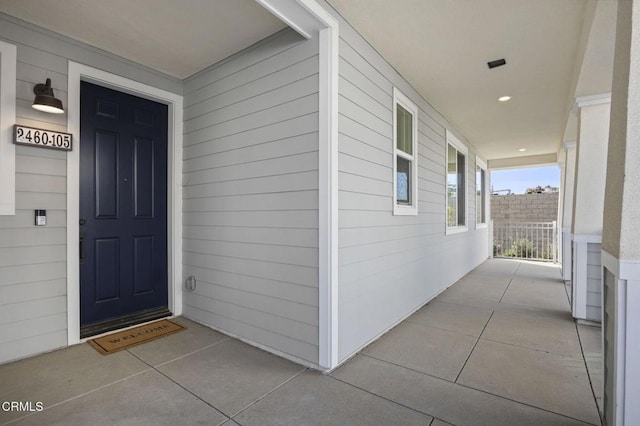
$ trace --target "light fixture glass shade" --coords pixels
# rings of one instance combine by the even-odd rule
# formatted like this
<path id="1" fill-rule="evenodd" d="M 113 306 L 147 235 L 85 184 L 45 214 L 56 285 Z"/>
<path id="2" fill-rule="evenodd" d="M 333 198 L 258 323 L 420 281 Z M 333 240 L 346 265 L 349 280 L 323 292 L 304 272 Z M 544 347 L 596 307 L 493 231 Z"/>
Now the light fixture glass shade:
<path id="1" fill-rule="evenodd" d="M 55 98 L 51 85 L 51 81 L 48 77 L 45 84 L 37 84 L 34 88 L 34 92 L 36 96 L 32 105 L 34 109 L 49 113 L 60 114 L 64 113 L 64 111 L 61 100 Z"/>

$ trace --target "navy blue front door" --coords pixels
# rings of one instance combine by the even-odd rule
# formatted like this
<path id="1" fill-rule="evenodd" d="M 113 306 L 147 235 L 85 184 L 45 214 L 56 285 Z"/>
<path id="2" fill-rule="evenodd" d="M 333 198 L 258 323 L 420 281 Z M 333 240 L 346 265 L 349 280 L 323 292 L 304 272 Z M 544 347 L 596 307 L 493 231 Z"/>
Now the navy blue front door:
<path id="1" fill-rule="evenodd" d="M 167 106 L 85 82 L 81 82 L 80 199 L 80 267 L 81 326 L 134 316 L 139 313 L 167 306 L 168 297 L 167 256 Z"/>

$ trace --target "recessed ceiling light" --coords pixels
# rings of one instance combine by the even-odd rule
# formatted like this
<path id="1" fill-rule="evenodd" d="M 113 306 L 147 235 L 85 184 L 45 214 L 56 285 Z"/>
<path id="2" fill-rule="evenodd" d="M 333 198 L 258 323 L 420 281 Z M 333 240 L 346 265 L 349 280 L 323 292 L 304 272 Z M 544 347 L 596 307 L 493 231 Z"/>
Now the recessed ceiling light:
<path id="1" fill-rule="evenodd" d="M 527 148 L 522 148 L 518 149 L 519 152 L 523 152 L 527 150 Z"/>
<path id="2" fill-rule="evenodd" d="M 503 96 L 497 99 L 501 102 L 504 102 L 509 100 L 512 98 L 509 96 Z"/>

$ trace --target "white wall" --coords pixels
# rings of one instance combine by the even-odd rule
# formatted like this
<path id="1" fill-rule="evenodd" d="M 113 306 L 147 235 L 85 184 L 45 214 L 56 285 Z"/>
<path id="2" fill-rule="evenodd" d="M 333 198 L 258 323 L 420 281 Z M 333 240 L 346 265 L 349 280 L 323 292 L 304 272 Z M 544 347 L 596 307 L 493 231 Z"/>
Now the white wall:
<path id="1" fill-rule="evenodd" d="M 310 365 L 318 363 L 318 135 L 317 40 L 305 41 L 288 29 L 182 82 L 66 38 L 2 16 L 0 39 L 18 45 L 18 123 L 64 131 L 67 118 L 40 114 L 30 108 L 32 86 L 50 76 L 57 96 L 66 103 L 67 59 L 177 93 L 185 92 L 184 129 L 184 278 L 193 274 L 199 279 L 196 292 L 184 294 L 185 315 Z M 475 150 L 456 129 L 408 84 L 394 69 L 345 22 L 341 20 L 339 102 L 339 356 L 342 361 L 489 257 L 488 229 L 475 227 Z M 0 267 L 0 363 L 66 345 L 65 192 L 66 154 L 18 147 L 18 211 L 15 217 L 0 217 L 0 250 L 7 249 Z M 392 216 L 392 90 L 396 86 L 418 106 L 419 216 Z M 467 159 L 467 232 L 445 236 L 445 133 L 448 129 L 469 147 Z M 34 208 L 49 210 L 49 226 L 36 229 L 32 223 Z M 42 251 L 38 262 L 15 254 Z"/>
<path id="2" fill-rule="evenodd" d="M 580 122 L 577 146 L 575 186 L 573 205 L 572 233 L 584 235 L 602 235 L 605 188 L 607 153 L 609 130 L 610 102 L 580 107 Z"/>
<path id="3" fill-rule="evenodd" d="M 338 348 L 340 361 L 344 360 L 488 258 L 488 228 L 475 229 L 475 148 L 468 143 L 467 170 L 467 214 L 468 232 L 445 236 L 445 130 L 452 131 L 463 143 L 466 139 L 423 98 L 344 20 L 340 20 L 339 143 L 339 337 Z M 393 148 L 392 95 L 394 86 L 398 88 L 418 106 L 418 186 L 419 216 L 394 216 L 392 193 Z"/>
<path id="4" fill-rule="evenodd" d="M 637 399 L 640 394 L 640 334 L 637 329 L 640 322 L 640 242 L 640 229 L 638 225 L 638 212 L 640 208 L 640 136 L 640 82 L 637 77 L 640 73 L 640 1 L 620 1 L 618 5 L 618 13 L 611 107 L 611 126 L 609 138 L 602 252 L 605 279 L 604 302 L 604 339 L 605 369 L 604 420 L 607 425 L 623 425 L 640 424 L 640 406 Z"/>
<path id="5" fill-rule="evenodd" d="M 184 315 L 198 321 L 313 366 L 318 364 L 318 46 L 318 40 L 305 40 L 292 30 L 285 30 L 185 81 L 184 140 L 184 277 L 195 276 L 198 283 L 196 291 L 184 293 Z"/>
<path id="6" fill-rule="evenodd" d="M 563 202 L 562 217 L 562 227 L 571 230 L 573 217 L 573 208 L 576 162 L 576 142 L 569 142 L 564 144 L 565 160 L 565 167 L 563 191 L 562 195 L 563 197 L 562 204 Z"/>
<path id="7" fill-rule="evenodd" d="M 0 216 L 0 363 L 61 347 L 67 345 L 66 258 L 66 153 L 17 145 L 16 150 L 16 216 Z M 67 116 L 40 113 L 30 107 L 34 97 L 33 86 L 50 78 L 56 96 L 67 106 L 67 61 L 73 60 L 176 93 L 182 93 L 182 82 L 81 43 L 13 18 L 0 14 L 0 40 L 17 46 L 17 75 L 16 120 L 17 124 L 58 131 L 66 131 Z M 47 209 L 47 227 L 34 227 L 34 209 Z"/>
<path id="8" fill-rule="evenodd" d="M 562 244 L 561 249 L 562 253 L 561 257 L 562 261 L 562 278 L 566 281 L 570 281 L 572 277 L 572 248 L 571 234 L 573 214 L 573 204 L 576 161 L 576 143 L 572 141 L 563 143 L 564 165 L 564 169 L 563 184 L 561 193 L 562 197 L 562 213 L 561 220 Z"/>

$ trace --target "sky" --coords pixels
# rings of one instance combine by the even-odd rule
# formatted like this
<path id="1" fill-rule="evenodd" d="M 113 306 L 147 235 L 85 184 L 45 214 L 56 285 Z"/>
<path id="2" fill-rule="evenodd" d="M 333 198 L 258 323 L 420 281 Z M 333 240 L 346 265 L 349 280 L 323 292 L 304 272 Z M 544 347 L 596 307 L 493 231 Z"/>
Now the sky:
<path id="1" fill-rule="evenodd" d="M 557 166 L 516 169 L 498 170 L 491 171 L 491 183 L 493 191 L 510 189 L 512 194 L 524 194 L 527 188 L 534 188 L 538 186 L 544 187 L 548 185 L 555 187 L 560 187 L 560 168 Z"/>

